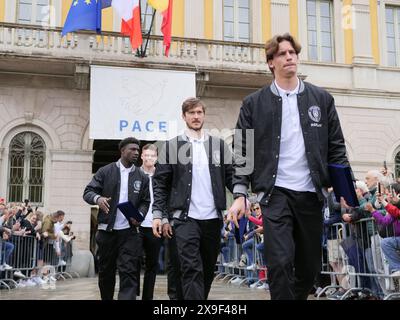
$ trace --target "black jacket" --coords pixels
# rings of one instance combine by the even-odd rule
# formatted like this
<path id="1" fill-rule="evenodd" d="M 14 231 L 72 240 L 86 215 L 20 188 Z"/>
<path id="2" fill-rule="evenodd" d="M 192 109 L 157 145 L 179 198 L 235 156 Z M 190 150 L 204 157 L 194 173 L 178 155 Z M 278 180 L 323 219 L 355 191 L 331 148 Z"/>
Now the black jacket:
<path id="1" fill-rule="evenodd" d="M 254 170 L 250 173 L 241 173 L 236 171 L 245 165 L 235 165 L 235 175 L 233 180 L 235 193 L 246 193 L 250 183 L 253 192 L 258 194 L 258 200 L 263 204 L 267 204 L 275 183 L 279 159 L 282 112 L 282 100 L 274 83 L 270 86 L 266 86 L 245 98 L 242 105 L 236 127 L 235 142 L 241 134 L 244 143 L 242 149 L 234 145 L 235 159 L 238 164 L 244 158 L 247 164 L 254 160 Z M 342 132 L 333 97 L 326 91 L 313 85 L 300 80 L 299 92 L 297 98 L 301 126 L 303 134 L 307 159 L 313 184 L 321 200 L 323 200 L 322 188 L 327 188 L 331 185 L 327 167 L 328 163 L 348 165 L 344 138 Z M 252 143 L 246 140 L 245 129 L 254 129 L 254 159 L 245 153 L 246 142 L 250 148 Z"/>
<path id="2" fill-rule="evenodd" d="M 159 154 L 158 161 L 153 179 L 153 191 L 154 195 L 153 210 L 153 219 L 169 217 L 167 212 L 171 213 L 174 218 L 186 219 L 190 203 L 192 187 L 192 163 L 191 159 L 192 149 L 192 145 L 184 134 L 165 143 Z M 233 174 L 232 155 L 229 148 L 224 141 L 215 137 L 209 136 L 204 142 L 204 146 L 209 160 L 209 167 L 211 179 L 212 190 L 216 208 L 222 220 L 221 210 L 226 210 L 226 203 L 225 186 L 232 192 L 232 180 Z"/>
<path id="3" fill-rule="evenodd" d="M 328 217 L 324 217 L 323 226 L 324 224 L 324 232 L 327 237 L 327 239 L 336 239 L 337 237 L 337 226 L 332 226 L 335 224 L 342 222 L 342 220 L 341 207 L 339 202 L 337 202 L 333 191 L 329 192 L 328 192 L 323 211 L 327 206 L 329 210 L 329 215 Z"/>
<path id="4" fill-rule="evenodd" d="M 83 199 L 89 204 L 95 205 L 96 201 L 99 196 L 106 197 L 111 197 L 110 203 L 110 210 L 108 215 L 99 208 L 98 219 L 98 224 L 106 224 L 107 226 L 106 230 L 110 232 L 113 228 L 115 222 L 117 210 L 117 206 L 119 202 L 120 188 L 120 162 L 114 162 L 112 163 L 100 168 L 93 177 L 91 181 L 84 190 Z M 144 215 L 146 215 L 148 211 L 150 202 L 149 185 L 149 178 L 144 172 L 134 165 L 129 175 L 128 182 L 128 200 Z"/>

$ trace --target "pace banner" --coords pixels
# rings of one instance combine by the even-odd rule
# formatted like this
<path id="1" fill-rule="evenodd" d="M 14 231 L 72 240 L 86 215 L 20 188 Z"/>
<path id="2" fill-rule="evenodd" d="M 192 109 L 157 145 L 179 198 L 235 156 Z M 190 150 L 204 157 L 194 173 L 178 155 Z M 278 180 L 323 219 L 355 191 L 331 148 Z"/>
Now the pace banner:
<path id="1" fill-rule="evenodd" d="M 121 139 L 131 136 L 147 141 L 160 140 L 167 140 L 183 132 L 185 125 L 181 116 L 181 109 L 182 103 L 187 97 L 196 97 L 195 72 L 114 67 L 91 66 L 90 111 L 90 139 Z"/>

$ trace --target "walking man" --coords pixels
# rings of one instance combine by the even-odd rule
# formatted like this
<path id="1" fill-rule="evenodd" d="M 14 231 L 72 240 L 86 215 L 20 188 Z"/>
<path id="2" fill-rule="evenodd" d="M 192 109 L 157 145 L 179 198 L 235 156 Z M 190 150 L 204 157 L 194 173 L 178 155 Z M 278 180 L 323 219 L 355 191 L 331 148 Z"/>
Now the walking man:
<path id="1" fill-rule="evenodd" d="M 157 147 L 153 144 L 146 144 L 142 149 L 141 158 L 143 162 L 141 169 L 149 178 L 149 188 L 151 201 L 149 209 L 145 218 L 139 227 L 141 242 L 142 240 L 143 250 L 145 257 L 145 268 L 142 293 L 142 300 L 153 300 L 154 289 L 158 267 L 159 254 L 163 239 L 157 237 L 153 234 L 152 227 L 153 216 L 152 212 L 153 194 L 153 185 L 152 181 L 155 170 L 155 164 L 157 160 Z"/>
<path id="2" fill-rule="evenodd" d="M 242 151 L 251 141 L 246 140 L 246 132 L 253 132 L 254 159 L 245 158 L 247 162 L 254 161 L 254 169 L 252 174 L 238 174 L 241 168 L 236 166 L 234 181 L 234 202 L 230 210 L 234 220 L 243 215 L 246 209 L 245 200 L 250 183 L 253 192 L 257 193 L 263 215 L 265 254 L 268 270 L 271 299 L 306 299 L 321 264 L 322 209 L 325 189 L 330 186 L 328 171 L 328 163 L 348 165 L 345 144 L 333 97 L 326 91 L 309 83 L 304 82 L 297 76 L 298 57 L 302 46 L 288 33 L 275 36 L 266 43 L 266 53 L 268 66 L 274 76 L 274 81 L 269 85 L 246 97 L 243 101 L 236 127 L 241 136 L 244 147 L 236 150 L 241 157 Z"/>
<path id="3" fill-rule="evenodd" d="M 223 141 L 204 132 L 203 127 L 205 116 L 205 104 L 197 98 L 189 98 L 182 103 L 182 117 L 186 124 L 187 128 L 184 134 L 167 142 L 159 155 L 159 160 L 153 180 L 154 184 L 153 229 L 155 234 L 162 235 L 162 224 L 161 220 L 164 212 L 171 212 L 174 222 L 174 226 L 178 255 L 181 269 L 183 298 L 187 300 L 203 300 L 207 299 L 213 279 L 215 266 L 220 249 L 220 232 L 222 225 L 222 212 L 226 207 L 225 187 L 232 191 L 232 179 L 233 167 L 229 158 L 229 151 L 227 146 Z"/>
<path id="4" fill-rule="evenodd" d="M 112 300 L 114 296 L 116 269 L 120 279 L 118 300 L 135 300 L 139 278 L 137 274 L 138 263 L 141 255 L 141 243 L 137 228 L 139 224 L 134 218 L 128 221 L 124 215 L 117 207 L 119 203 L 130 201 L 143 215 L 147 213 L 150 204 L 149 187 L 149 179 L 145 173 L 134 165 L 139 155 L 139 141 L 131 137 L 120 141 L 119 148 L 122 157 L 117 161 L 100 168 L 86 187 L 83 196 L 84 200 L 91 205 L 99 204 L 98 223 L 98 231 L 96 237 L 98 248 L 99 286 L 102 300 Z"/>

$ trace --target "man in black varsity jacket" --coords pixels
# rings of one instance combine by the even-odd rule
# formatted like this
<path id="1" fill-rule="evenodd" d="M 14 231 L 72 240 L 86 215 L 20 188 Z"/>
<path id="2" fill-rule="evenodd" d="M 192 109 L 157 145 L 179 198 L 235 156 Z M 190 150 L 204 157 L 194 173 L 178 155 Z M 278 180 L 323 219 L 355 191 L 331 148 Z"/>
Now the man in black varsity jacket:
<path id="1" fill-rule="evenodd" d="M 130 201 L 144 216 L 147 212 L 150 204 L 149 185 L 149 179 L 145 173 L 133 164 L 139 157 L 139 141 L 134 138 L 126 138 L 120 142 L 119 147 L 121 158 L 117 161 L 100 168 L 86 187 L 83 196 L 86 203 L 99 205 L 98 222 L 98 231 L 96 237 L 98 248 L 99 286 L 102 300 L 112 300 L 114 295 L 116 270 L 118 270 L 120 280 L 118 300 L 135 300 L 139 278 L 137 274 L 138 263 L 141 253 L 141 243 L 137 228 L 140 224 L 132 218 L 129 222 L 117 207 L 119 203 Z"/>
<path id="2" fill-rule="evenodd" d="M 162 236 L 162 219 L 168 216 L 166 210 L 172 215 L 182 279 L 183 300 L 203 300 L 207 299 L 213 279 L 216 260 L 220 250 L 220 232 L 222 225 L 222 212 L 226 207 L 225 187 L 232 191 L 232 158 L 226 144 L 220 139 L 206 134 L 202 129 L 205 116 L 205 107 L 203 102 L 196 98 L 189 98 L 182 103 L 182 116 L 187 126 L 185 133 L 167 142 L 161 150 L 153 181 L 154 198 L 153 209 L 153 231 L 156 236 Z"/>
<path id="3" fill-rule="evenodd" d="M 333 97 L 323 89 L 301 80 L 297 75 L 298 57 L 301 50 L 300 44 L 289 34 L 275 36 L 266 43 L 266 53 L 268 66 L 275 78 L 271 85 L 262 88 L 244 99 L 237 122 L 236 128 L 243 142 L 242 148 L 235 148 L 235 153 L 239 158 L 243 156 L 243 152 L 253 142 L 254 158 L 247 156 L 245 163 L 250 162 L 254 163 L 254 172 L 242 173 L 242 166 L 235 167 L 234 184 L 234 202 L 230 210 L 234 221 L 245 212 L 244 202 L 250 183 L 252 192 L 257 193 L 263 216 L 265 249 L 271 298 L 283 300 L 306 299 L 321 265 L 322 208 L 326 190 L 330 185 L 328 164 L 348 165 L 345 144 Z M 248 132 L 253 133 L 253 141 L 247 140 Z"/>

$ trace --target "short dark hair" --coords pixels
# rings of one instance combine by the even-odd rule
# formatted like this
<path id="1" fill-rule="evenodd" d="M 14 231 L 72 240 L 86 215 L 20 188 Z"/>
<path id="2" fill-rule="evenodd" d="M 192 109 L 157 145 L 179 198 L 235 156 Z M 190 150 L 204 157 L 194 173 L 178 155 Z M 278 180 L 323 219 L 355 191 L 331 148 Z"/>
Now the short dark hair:
<path id="1" fill-rule="evenodd" d="M 199 105 L 202 107 L 204 114 L 206 108 L 204 103 L 199 99 L 194 97 L 190 97 L 185 100 L 182 105 L 182 114 L 184 114 Z"/>
<path id="2" fill-rule="evenodd" d="M 120 141 L 119 146 L 119 151 L 121 151 L 126 145 L 131 144 L 135 144 L 140 145 L 140 144 L 139 140 L 133 137 L 129 137 L 127 138 L 126 138 Z"/>
<path id="3" fill-rule="evenodd" d="M 151 143 L 144 145 L 142 149 L 142 152 L 146 150 L 150 150 L 155 151 L 158 155 L 158 149 L 156 145 L 154 144 L 149 144 Z"/>
<path id="4" fill-rule="evenodd" d="M 272 38 L 266 42 L 265 47 L 266 58 L 267 62 L 273 59 L 275 54 L 278 52 L 279 48 L 279 44 L 284 41 L 288 41 L 291 44 L 297 55 L 301 52 L 301 48 L 302 48 L 299 42 L 291 35 L 288 33 L 286 33 L 282 35 L 276 35 Z M 270 68 L 271 72 L 273 72 L 274 71 Z"/>
<path id="5" fill-rule="evenodd" d="M 52 214 L 52 216 L 57 218 L 61 216 L 65 216 L 65 212 L 61 210 L 58 210 Z"/>

